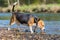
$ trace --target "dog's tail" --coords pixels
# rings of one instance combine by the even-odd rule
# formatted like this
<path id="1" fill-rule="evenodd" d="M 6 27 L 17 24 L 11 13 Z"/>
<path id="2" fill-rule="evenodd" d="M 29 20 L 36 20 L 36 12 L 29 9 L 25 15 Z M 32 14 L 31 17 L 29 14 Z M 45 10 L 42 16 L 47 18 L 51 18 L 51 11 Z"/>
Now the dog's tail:
<path id="1" fill-rule="evenodd" d="M 17 6 L 17 2 L 16 1 L 13 5 L 12 12 L 14 12 L 14 8 L 16 4 Z"/>

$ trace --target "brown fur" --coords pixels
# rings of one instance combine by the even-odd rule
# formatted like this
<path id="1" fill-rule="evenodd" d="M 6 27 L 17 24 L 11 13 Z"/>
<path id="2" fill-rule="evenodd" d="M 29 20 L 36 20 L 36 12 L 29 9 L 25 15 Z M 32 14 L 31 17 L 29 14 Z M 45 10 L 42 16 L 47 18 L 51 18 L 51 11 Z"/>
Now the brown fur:
<path id="1" fill-rule="evenodd" d="M 34 19 L 35 18 L 31 17 L 28 22 L 28 25 L 31 26 L 34 24 Z"/>

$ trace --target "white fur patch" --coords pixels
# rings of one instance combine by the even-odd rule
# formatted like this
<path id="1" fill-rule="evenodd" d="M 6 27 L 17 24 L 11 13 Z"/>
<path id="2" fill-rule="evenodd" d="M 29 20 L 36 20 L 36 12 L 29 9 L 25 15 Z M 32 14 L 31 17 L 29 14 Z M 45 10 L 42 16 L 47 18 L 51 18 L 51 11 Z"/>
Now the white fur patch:
<path id="1" fill-rule="evenodd" d="M 16 5 L 18 3 L 16 2 L 12 5 Z"/>
<path id="2" fill-rule="evenodd" d="M 11 30 L 10 25 L 8 25 L 8 31 Z"/>
<path id="3" fill-rule="evenodd" d="M 32 27 L 30 25 L 30 30 L 32 34 L 33 32 Z"/>
<path id="4" fill-rule="evenodd" d="M 8 31 L 12 29 L 8 27 Z"/>
<path id="5" fill-rule="evenodd" d="M 44 27 L 41 29 L 44 30 L 46 28 Z"/>

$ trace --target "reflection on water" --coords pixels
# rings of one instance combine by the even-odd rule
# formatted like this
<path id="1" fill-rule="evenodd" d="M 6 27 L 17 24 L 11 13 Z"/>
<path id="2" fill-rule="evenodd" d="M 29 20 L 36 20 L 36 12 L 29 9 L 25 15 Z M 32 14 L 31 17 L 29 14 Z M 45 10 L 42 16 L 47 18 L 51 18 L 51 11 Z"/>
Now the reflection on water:
<path id="1" fill-rule="evenodd" d="M 48 34 L 60 34 L 60 21 L 44 21 L 45 23 L 45 32 Z M 0 27 L 9 27 L 6 25 L 8 25 L 10 21 L 8 20 L 0 20 Z M 27 27 L 24 25 L 25 26 L 21 25 L 20 24 L 20 28 L 28 29 L 28 27 Z M 17 25 L 15 24 L 10 27 L 12 28 L 17 28 Z M 39 28 L 38 30 L 37 28 L 37 32 L 40 32 Z"/>

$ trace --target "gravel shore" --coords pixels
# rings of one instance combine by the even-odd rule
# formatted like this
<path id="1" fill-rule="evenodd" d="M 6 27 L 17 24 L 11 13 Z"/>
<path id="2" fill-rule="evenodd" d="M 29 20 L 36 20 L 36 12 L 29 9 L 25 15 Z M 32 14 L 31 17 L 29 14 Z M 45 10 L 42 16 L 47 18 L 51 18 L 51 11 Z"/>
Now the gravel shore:
<path id="1" fill-rule="evenodd" d="M 0 29 L 0 40 L 60 40 L 60 35 L 54 34 L 46 34 L 36 33 L 32 34 L 29 32 L 18 32 L 16 29 L 8 31 L 7 29 L 1 28 Z"/>

